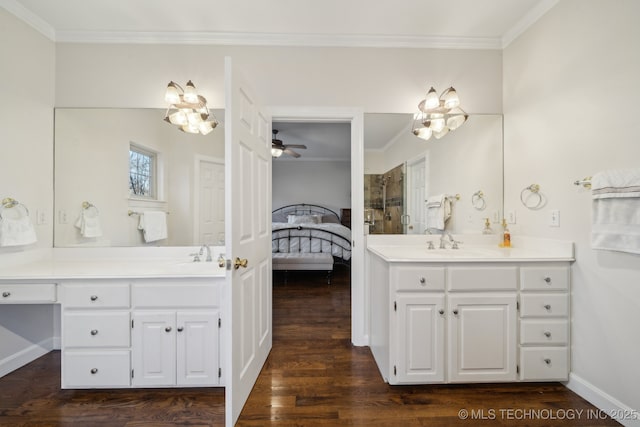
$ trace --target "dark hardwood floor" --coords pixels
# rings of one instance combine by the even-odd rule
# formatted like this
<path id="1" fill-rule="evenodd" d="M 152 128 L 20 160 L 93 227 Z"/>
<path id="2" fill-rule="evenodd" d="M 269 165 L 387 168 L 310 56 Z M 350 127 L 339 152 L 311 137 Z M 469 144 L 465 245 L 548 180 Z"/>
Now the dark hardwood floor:
<path id="1" fill-rule="evenodd" d="M 325 274 L 290 274 L 285 285 L 279 272 L 274 277 L 273 349 L 238 422 L 238 426 L 447 426 L 505 425 L 516 426 L 609 426 L 619 424 L 607 418 L 584 400 L 558 383 L 536 384 L 390 386 L 383 382 L 368 348 L 352 346 L 350 342 L 350 290 L 347 269 L 338 265 L 331 285 L 327 285 Z M 60 390 L 60 353 L 55 351 L 0 379 L 0 426 L 224 426 L 224 392 L 219 389 L 68 390 Z"/>

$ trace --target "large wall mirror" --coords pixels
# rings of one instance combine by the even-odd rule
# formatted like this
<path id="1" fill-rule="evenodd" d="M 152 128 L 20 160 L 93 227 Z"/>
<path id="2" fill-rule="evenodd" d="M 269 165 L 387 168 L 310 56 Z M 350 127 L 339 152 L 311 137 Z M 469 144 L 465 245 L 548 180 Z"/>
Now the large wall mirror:
<path id="1" fill-rule="evenodd" d="M 55 207 L 54 246 L 59 247 L 92 246 L 180 246 L 218 243 L 224 240 L 224 133 L 222 125 L 206 136 L 183 133 L 174 126 L 163 121 L 165 111 L 157 109 L 70 109 L 60 108 L 55 110 Z M 141 213 L 154 212 L 146 217 L 166 215 L 167 238 L 155 240 L 140 229 Z M 223 123 L 224 111 L 214 110 L 216 117 Z"/>
<path id="2" fill-rule="evenodd" d="M 471 115 L 464 125 L 440 139 L 421 140 L 411 133 L 412 114 L 365 114 L 365 219 L 371 234 L 422 234 L 426 232 L 424 201 L 431 196 L 447 195 L 452 198 L 452 212 L 445 229 L 452 233 L 482 233 L 487 217 L 494 232 L 498 229 L 503 210 L 503 128 L 502 115 Z"/>

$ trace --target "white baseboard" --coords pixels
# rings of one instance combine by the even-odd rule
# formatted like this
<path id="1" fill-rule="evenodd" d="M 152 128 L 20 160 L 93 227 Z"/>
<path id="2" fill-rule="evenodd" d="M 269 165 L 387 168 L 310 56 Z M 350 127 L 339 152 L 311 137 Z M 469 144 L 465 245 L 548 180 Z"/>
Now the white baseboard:
<path id="1" fill-rule="evenodd" d="M 569 377 L 569 381 L 565 383 L 566 387 L 574 392 L 598 408 L 598 409 L 626 427 L 640 427 L 640 411 L 629 407 L 575 374 L 571 373 Z"/>
<path id="2" fill-rule="evenodd" d="M 33 344 L 19 352 L 0 360 L 0 377 L 4 376 L 46 354 L 55 348 L 53 338 L 49 338 L 36 344 Z"/>

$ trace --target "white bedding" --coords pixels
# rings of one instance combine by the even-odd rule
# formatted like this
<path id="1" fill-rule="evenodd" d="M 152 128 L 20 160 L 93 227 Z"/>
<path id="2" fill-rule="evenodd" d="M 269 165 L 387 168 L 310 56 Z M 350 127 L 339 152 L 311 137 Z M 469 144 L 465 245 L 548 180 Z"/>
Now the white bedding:
<path id="1" fill-rule="evenodd" d="M 348 261 L 351 257 L 351 230 L 343 225 L 334 223 L 304 224 L 294 224 L 274 222 L 272 225 L 272 252 L 321 252 L 330 253 L 334 256 Z M 297 229 L 298 225 L 301 229 Z"/>

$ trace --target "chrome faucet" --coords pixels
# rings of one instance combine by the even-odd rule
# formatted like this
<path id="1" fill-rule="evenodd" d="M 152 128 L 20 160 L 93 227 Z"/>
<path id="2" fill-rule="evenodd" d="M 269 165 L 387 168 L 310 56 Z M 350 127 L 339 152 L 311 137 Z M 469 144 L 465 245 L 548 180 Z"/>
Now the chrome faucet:
<path id="1" fill-rule="evenodd" d="M 443 232 L 440 238 L 440 244 L 439 248 L 441 249 L 445 249 L 446 248 L 446 244 L 445 237 L 449 237 L 448 238 L 451 244 L 451 249 L 459 249 L 459 243 L 463 243 L 463 242 L 455 240 L 452 235 L 448 232 Z"/>
<path id="2" fill-rule="evenodd" d="M 205 248 L 207 253 L 205 261 L 208 262 L 212 262 L 212 259 L 211 250 L 209 246 L 210 245 L 205 244 L 203 245 L 202 245 L 199 251 L 199 255 L 203 255 Z"/>

